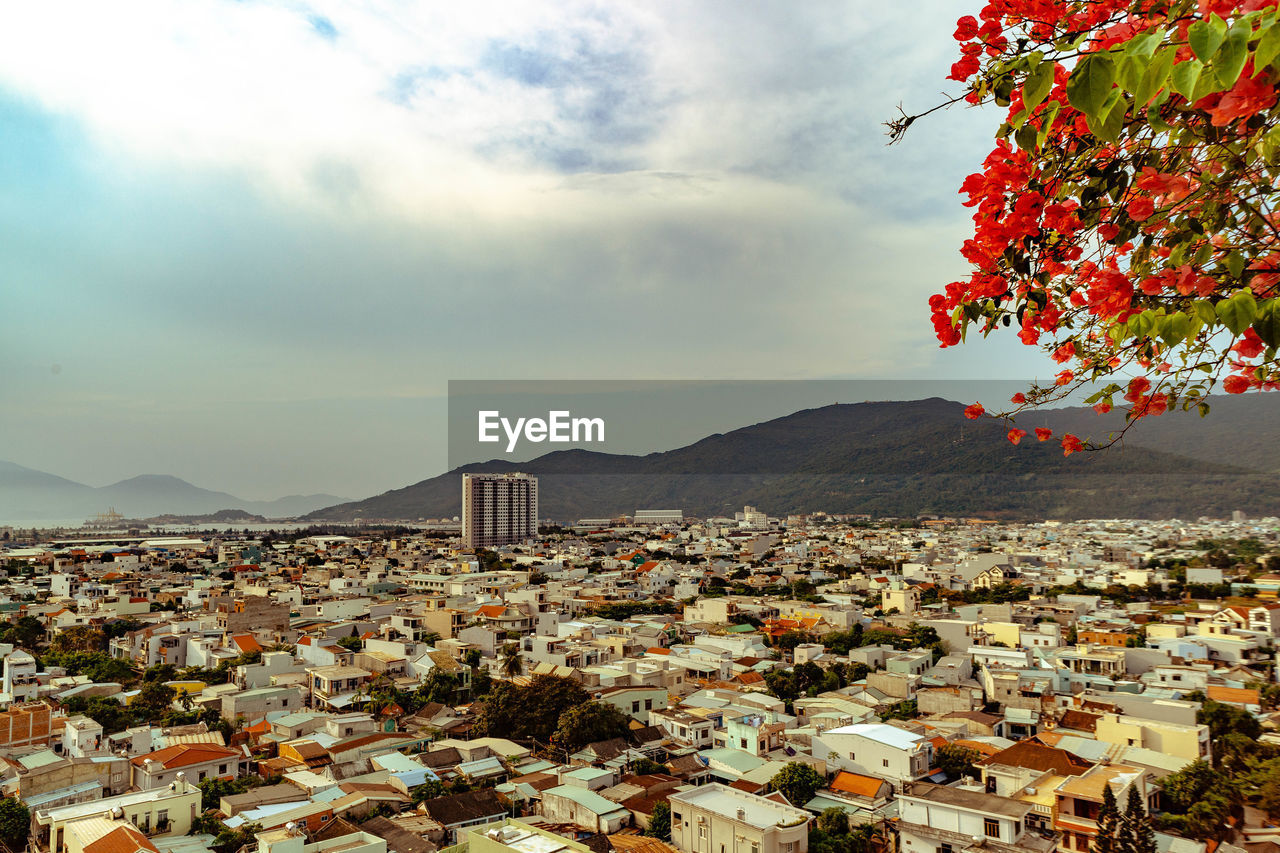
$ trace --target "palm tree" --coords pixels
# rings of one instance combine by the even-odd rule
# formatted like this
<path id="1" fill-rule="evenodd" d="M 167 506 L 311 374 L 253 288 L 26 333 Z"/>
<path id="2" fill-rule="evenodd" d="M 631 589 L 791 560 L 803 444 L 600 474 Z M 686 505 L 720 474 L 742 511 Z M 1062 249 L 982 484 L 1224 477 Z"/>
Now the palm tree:
<path id="1" fill-rule="evenodd" d="M 523 662 L 517 644 L 513 643 L 507 643 L 503 649 L 503 655 L 501 663 L 501 669 L 504 675 L 508 678 L 513 678 L 523 673 Z"/>

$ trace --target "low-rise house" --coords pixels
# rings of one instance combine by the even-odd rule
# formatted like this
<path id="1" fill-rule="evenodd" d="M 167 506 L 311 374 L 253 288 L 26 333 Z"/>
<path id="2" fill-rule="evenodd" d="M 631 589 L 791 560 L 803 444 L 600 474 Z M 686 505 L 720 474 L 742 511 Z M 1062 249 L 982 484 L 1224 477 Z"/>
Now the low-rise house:
<path id="1" fill-rule="evenodd" d="M 1028 829 L 1026 819 L 1032 808 L 1029 804 L 1005 797 L 924 782 L 907 784 L 899 797 L 898 836 L 902 853 L 932 853 L 980 848 L 1001 853 L 1049 853 L 1056 847 L 1053 833 Z"/>
<path id="2" fill-rule="evenodd" d="M 739 853 L 806 853 L 808 846 L 808 827 L 812 814 L 788 802 L 779 795 L 764 798 L 720 783 L 712 783 L 669 795 L 672 844 L 685 853 L 718 853 L 722 849 Z"/>
<path id="3" fill-rule="evenodd" d="M 237 749 L 204 743 L 174 745 L 148 754 L 131 759 L 133 786 L 142 790 L 150 790 L 166 786 L 175 781 L 180 773 L 187 779 L 197 783 L 207 778 L 222 778 L 233 779 L 243 774 L 243 754 Z"/>
<path id="4" fill-rule="evenodd" d="M 587 788 L 574 785 L 562 785 L 542 791 L 541 812 L 543 817 L 555 822 L 570 823 L 596 833 L 608 834 L 619 831 L 630 823 L 631 814 L 628 809 Z"/>

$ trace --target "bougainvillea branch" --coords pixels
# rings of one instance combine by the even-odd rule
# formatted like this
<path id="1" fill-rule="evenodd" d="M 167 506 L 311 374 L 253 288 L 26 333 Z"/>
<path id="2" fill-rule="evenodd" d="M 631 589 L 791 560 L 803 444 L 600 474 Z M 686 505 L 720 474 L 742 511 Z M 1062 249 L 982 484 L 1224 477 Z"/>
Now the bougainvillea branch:
<path id="1" fill-rule="evenodd" d="M 1232 394 L 1280 387 L 1280 190 L 1280 115 L 1276 106 L 1280 73 L 1280 0 L 1088 0 L 990 0 L 978 17 L 960 17 L 955 34 L 962 51 L 949 76 L 968 87 L 961 97 L 970 104 L 992 102 L 1007 110 L 992 152 L 960 189 L 973 211 L 974 233 L 961 249 L 973 272 L 930 299 L 933 324 L 942 347 L 958 345 L 974 330 L 985 336 L 1006 327 L 1024 343 L 1043 348 L 1063 367 L 1051 383 L 1038 384 L 1015 396 L 1006 417 L 1089 390 L 1088 403 L 1101 413 L 1123 406 L 1127 424 L 1176 408 L 1208 413 L 1207 395 L 1217 388 Z M 1071 435 L 1058 437 L 1066 454 L 1115 441 L 1083 442 Z M 889 124 L 891 141 L 898 139 L 916 117 L 905 115 Z M 1016 445 L 1027 433 L 1014 427 L 1007 436 Z"/>

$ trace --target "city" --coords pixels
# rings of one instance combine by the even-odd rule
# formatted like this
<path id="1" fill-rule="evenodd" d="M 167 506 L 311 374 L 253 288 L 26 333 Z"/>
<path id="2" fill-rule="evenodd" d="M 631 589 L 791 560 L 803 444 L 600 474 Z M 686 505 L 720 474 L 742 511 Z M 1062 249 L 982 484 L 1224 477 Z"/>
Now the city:
<path id="1" fill-rule="evenodd" d="M 0 733 L 6 834 L 18 803 L 30 851 L 345 851 L 766 851 L 1090 850 L 1109 832 L 1161 851 L 1257 850 L 1280 839 L 1280 690 L 1273 671 L 1280 626 L 1280 529 L 1275 518 L 1015 523 L 944 517 L 884 519 L 816 514 L 775 518 L 751 506 L 722 518 L 686 518 L 680 509 L 637 509 L 631 516 L 539 525 L 537 479 L 523 473 L 464 476 L 461 519 L 413 528 L 156 536 L 99 526 L 63 532 L 53 541 L 5 530 Z"/>
<path id="2" fill-rule="evenodd" d="M 475 0 L 149 0 L 140 4 L 66 0 L 0 6 L 0 853 L 1280 853 L 1280 0 L 752 0 Z"/>

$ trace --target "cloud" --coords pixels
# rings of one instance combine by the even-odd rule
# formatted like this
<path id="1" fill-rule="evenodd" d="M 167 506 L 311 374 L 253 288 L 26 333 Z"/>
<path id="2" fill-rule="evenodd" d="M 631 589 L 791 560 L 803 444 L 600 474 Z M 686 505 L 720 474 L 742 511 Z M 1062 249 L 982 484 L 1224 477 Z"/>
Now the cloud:
<path id="1" fill-rule="evenodd" d="M 964 268 L 957 254 L 968 217 L 954 191 L 987 151 L 992 117 L 960 109 L 919 121 L 903 144 L 886 149 L 881 126 L 901 100 L 908 110 L 933 106 L 953 55 L 950 3 L 590 2 L 373 3 L 350 0 L 143 0 L 125 5 L 90 2 L 12 4 L 0 12 L 0 172 L 11 191 L 0 199 L 0 242 L 12 295 L 0 323 L 6 390 L 25 402 L 3 429 L 20 461 L 77 475 L 76 466 L 102 465 L 101 481 L 151 469 L 153 447 L 180 461 L 184 447 L 217 448 L 176 473 L 238 494 L 320 490 L 353 495 L 412 481 L 403 464 L 436 436 L 384 420 L 442 392 L 445 378 L 909 376 L 949 369 L 934 349 L 923 300 Z M 327 480 L 324 460 L 368 436 L 358 459 Z M 307 429 L 319 430 L 307 463 L 280 456 Z M 965 353 L 971 371 L 1011 361 L 1006 349 L 985 361 Z M 74 442 L 86 412 L 93 413 L 94 441 Z"/>

